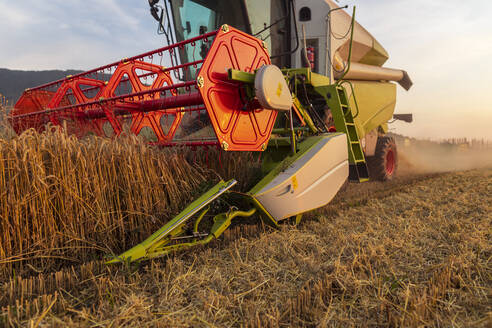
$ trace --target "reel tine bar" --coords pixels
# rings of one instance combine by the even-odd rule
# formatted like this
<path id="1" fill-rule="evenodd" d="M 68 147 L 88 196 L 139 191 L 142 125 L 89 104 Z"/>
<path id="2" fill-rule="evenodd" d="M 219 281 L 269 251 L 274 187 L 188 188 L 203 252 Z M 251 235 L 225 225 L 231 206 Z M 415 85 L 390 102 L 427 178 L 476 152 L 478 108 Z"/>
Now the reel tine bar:
<path id="1" fill-rule="evenodd" d="M 82 73 L 26 90 L 16 104 L 8 119 L 18 134 L 30 127 L 43 132 L 47 123 L 63 126 L 70 133 L 82 137 L 88 134 L 111 137 L 119 135 L 128 130 L 137 135 L 142 135 L 152 143 L 170 146 L 181 144 L 188 145 L 221 145 L 224 150 L 236 150 L 257 151 L 265 149 L 276 117 L 276 111 L 248 106 L 249 100 L 242 97 L 239 83 L 228 80 L 227 70 L 231 68 L 251 72 L 263 65 L 271 64 L 269 55 L 261 41 L 243 32 L 224 26 L 219 30 L 110 64 Z M 162 67 L 164 55 L 180 58 L 181 62 L 169 67 Z"/>

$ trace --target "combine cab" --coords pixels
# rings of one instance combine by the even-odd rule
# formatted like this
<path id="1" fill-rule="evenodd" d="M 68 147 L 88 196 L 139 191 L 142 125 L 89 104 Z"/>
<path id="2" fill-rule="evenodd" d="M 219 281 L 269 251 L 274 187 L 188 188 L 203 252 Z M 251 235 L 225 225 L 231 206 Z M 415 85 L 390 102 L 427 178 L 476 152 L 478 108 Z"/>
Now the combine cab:
<path id="1" fill-rule="evenodd" d="M 144 137 L 153 144 L 163 146 L 218 147 L 223 151 L 266 152 L 262 158 L 264 177 L 250 191 L 239 193 L 231 191 L 237 180 L 222 181 L 192 203 L 177 216 L 145 241 L 110 262 L 133 261 L 161 256 L 175 250 L 206 243 L 220 236 L 235 218 L 258 214 L 268 225 L 277 226 L 284 219 L 295 217 L 299 221 L 303 213 L 325 205 L 332 199 L 347 179 L 359 183 L 375 178 L 383 180 L 391 179 L 396 172 L 397 152 L 393 140 L 385 136 L 388 121 L 393 117 L 396 93 L 395 81 L 407 89 L 412 85 L 406 72 L 382 67 L 388 56 L 380 44 L 363 28 L 351 16 L 331 1 L 220 1 L 209 2 L 188 0 L 159 2 L 150 0 L 151 14 L 159 21 L 159 32 L 167 36 L 168 46 L 25 91 L 8 118 L 17 133 L 29 128 L 41 131 L 51 124 L 61 126 L 80 137 L 90 134 L 112 137 L 128 131 Z M 232 207 L 226 212 L 215 214 L 207 232 L 202 232 L 201 221 L 209 216 L 210 204 L 220 197 L 232 196 L 240 208 Z M 301 39 L 298 31 L 302 23 L 307 34 Z"/>

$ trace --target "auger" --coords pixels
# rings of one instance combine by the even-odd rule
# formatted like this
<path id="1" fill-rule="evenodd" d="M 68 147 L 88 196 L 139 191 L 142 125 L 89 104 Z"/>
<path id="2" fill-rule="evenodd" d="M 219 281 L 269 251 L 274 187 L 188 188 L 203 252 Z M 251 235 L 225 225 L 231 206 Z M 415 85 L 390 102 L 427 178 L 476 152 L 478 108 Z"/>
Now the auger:
<path id="1" fill-rule="evenodd" d="M 30 128 L 42 131 L 50 124 L 60 126 L 81 138 L 89 134 L 112 137 L 128 131 L 144 137 L 155 146 L 216 147 L 225 152 L 243 151 L 261 153 L 262 178 L 251 190 L 244 192 L 235 191 L 236 180 L 221 181 L 190 204 L 179 214 L 147 239 L 108 262 L 135 261 L 158 257 L 177 250 L 207 243 L 220 237 L 233 221 L 256 215 L 269 225 L 276 227 L 285 219 L 292 218 L 299 222 L 303 213 L 323 206 L 330 202 L 347 179 L 359 183 L 374 178 L 384 180 L 391 179 L 395 174 L 397 162 L 396 146 L 393 140 L 385 135 L 395 107 L 396 89 L 395 81 L 408 90 L 412 84 L 406 72 L 382 67 L 388 56 L 380 44 L 355 21 L 355 8 L 352 17 L 331 1 L 312 1 L 274 0 L 268 5 L 262 1 L 220 1 L 208 2 L 188 0 L 166 1 L 159 7 L 159 1 L 150 0 L 151 14 L 159 21 L 159 32 L 167 36 L 167 46 L 25 91 L 10 114 L 9 120 L 17 134 Z M 298 27 L 302 24 L 307 30 L 300 41 Z M 228 208 L 213 205 L 227 198 Z"/>

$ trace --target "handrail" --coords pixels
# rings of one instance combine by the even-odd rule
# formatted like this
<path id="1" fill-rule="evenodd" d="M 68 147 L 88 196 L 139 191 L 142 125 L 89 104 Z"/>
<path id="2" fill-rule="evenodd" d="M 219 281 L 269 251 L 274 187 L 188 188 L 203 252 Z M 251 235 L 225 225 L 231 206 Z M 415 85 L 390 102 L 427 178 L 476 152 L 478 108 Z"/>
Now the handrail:
<path id="1" fill-rule="evenodd" d="M 343 80 L 340 84 L 339 82 L 339 86 L 341 86 L 345 83 L 348 83 L 350 86 L 352 92 L 351 96 L 353 97 L 355 105 L 357 111 L 353 118 L 356 118 L 359 114 L 359 109 L 355 94 L 355 91 L 352 82 L 348 80 Z"/>
<path id="2" fill-rule="evenodd" d="M 351 34 L 349 48 L 349 52 L 348 56 L 347 65 L 346 69 L 336 84 L 339 85 L 343 79 L 350 69 L 351 58 L 352 54 L 353 40 L 354 31 L 355 21 L 355 16 L 356 8 L 354 5 L 352 18 L 351 25 Z"/>

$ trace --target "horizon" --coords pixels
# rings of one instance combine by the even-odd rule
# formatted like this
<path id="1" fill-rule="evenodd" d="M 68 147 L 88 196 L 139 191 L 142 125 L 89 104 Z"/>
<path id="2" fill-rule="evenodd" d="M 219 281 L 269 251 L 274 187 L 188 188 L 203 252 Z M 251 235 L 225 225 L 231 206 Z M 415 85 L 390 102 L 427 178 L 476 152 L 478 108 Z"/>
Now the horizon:
<path id="1" fill-rule="evenodd" d="M 486 41 L 492 26 L 487 14 L 492 11 L 492 4 L 484 0 L 477 0 L 473 4 L 454 1 L 437 0 L 431 3 L 423 0 L 380 1 L 370 0 L 362 2 L 351 0 L 338 3 L 357 6 L 356 19 L 363 26 L 380 42 L 390 55 L 386 67 L 406 70 L 415 84 L 408 93 L 399 87 L 395 113 L 414 113 L 414 123 L 396 122 L 390 125 L 390 132 L 421 139 L 439 140 L 455 138 L 480 139 L 492 140 L 492 95 L 486 88 L 492 84 L 492 68 L 487 59 L 492 55 L 492 44 Z M 0 37 L 12 46 L 0 53 L 0 66 L 12 70 L 85 70 L 135 54 L 160 47 L 164 44 L 164 38 L 156 33 L 156 23 L 149 13 L 147 1 L 118 1 L 75 0 L 68 3 L 58 0 L 46 4 L 31 0 L 15 3 L 0 0 Z M 478 13 L 476 7 L 482 7 Z"/>

